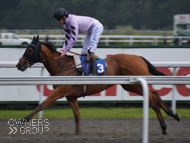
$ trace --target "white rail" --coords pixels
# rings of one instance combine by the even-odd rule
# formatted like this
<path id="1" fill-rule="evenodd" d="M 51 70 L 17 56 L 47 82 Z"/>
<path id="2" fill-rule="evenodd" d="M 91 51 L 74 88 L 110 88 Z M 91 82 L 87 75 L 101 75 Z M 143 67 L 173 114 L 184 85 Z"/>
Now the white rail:
<path id="1" fill-rule="evenodd" d="M 116 43 L 120 42 L 125 43 L 129 43 L 130 45 L 134 45 L 134 43 L 152 43 L 152 45 L 158 45 L 158 43 L 163 43 L 163 40 L 166 39 L 168 43 L 172 44 L 173 40 L 178 37 L 180 45 L 187 42 L 187 38 L 188 40 L 190 37 L 184 37 L 180 36 L 176 37 L 172 36 L 152 36 L 134 35 L 102 35 L 100 38 L 100 42 L 104 42 L 107 47 L 110 43 L 116 42 Z M 57 44 L 55 45 L 62 45 L 65 40 L 65 36 L 64 34 L 62 35 L 48 35 L 49 39 L 49 42 L 53 42 Z M 86 36 L 87 35 L 79 35 L 77 41 L 83 44 L 84 40 Z M 25 38 L 30 38 L 32 39 L 34 35 L 30 34 L 32 35 L 19 35 L 20 37 Z M 46 35 L 40 35 L 40 38 L 45 39 L 46 37 Z"/>
<path id="2" fill-rule="evenodd" d="M 34 33 L 42 33 L 46 34 L 49 33 L 47 34 L 54 33 L 63 33 L 63 29 L 44 29 L 46 30 L 42 29 L 21 29 L 23 30 L 19 29 L 3 29 L 5 30 L 0 30 L 0 33 L 12 32 L 17 34 L 21 33 L 25 33 L 29 34 Z M 173 31 L 159 30 L 134 30 L 138 32 L 149 33 L 173 33 Z M 111 34 L 116 33 L 123 33 L 126 31 L 122 30 L 104 30 L 103 33 L 107 33 Z"/>
<path id="3" fill-rule="evenodd" d="M 177 75 L 176 74 L 176 69 L 179 68 L 186 67 L 190 67 L 190 62 L 150 62 L 156 67 L 162 67 L 173 68 L 173 76 Z M 17 62 L 13 61 L 12 62 L 10 61 L 11 62 L 4 61 L 0 61 L 0 68 L 15 68 Z M 175 99 L 177 91 L 176 92 L 176 87 L 177 86 L 173 85 L 173 86 L 172 92 L 173 91 L 172 95 L 173 93 L 172 98 L 172 109 L 175 114 L 176 111 L 176 97 Z M 43 76 L 44 66 L 41 64 L 36 64 L 31 67 L 33 68 L 40 68 L 42 69 L 41 74 L 41 76 Z M 40 89 L 40 97 L 39 103 L 43 102 L 42 101 L 42 98 L 41 98 L 43 95 L 43 86 L 42 84 L 40 88 L 41 89 L 42 89 L 41 91 Z M 160 76 L 159 77 L 160 79 Z"/>
<path id="4" fill-rule="evenodd" d="M 50 85 L 54 84 L 59 85 L 82 85 L 89 81 L 93 81 L 93 83 L 86 83 L 89 84 L 112 84 L 136 84 L 137 81 L 135 80 L 138 78 L 142 78 L 146 80 L 148 84 L 165 85 L 182 84 L 187 85 L 185 84 L 190 84 L 190 77 L 186 76 L 98 76 L 94 77 L 88 76 L 20 76 L 22 77 L 14 76 L 7 76 L 9 77 L 4 76 L 0 76 L 0 85 Z"/>

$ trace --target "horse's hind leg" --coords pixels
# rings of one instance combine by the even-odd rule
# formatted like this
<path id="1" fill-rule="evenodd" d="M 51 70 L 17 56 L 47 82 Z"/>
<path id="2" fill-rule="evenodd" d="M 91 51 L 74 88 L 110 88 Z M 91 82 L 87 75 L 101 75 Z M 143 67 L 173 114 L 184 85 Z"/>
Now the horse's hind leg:
<path id="1" fill-rule="evenodd" d="M 170 110 L 168 106 L 164 103 L 156 91 L 150 91 L 149 94 L 150 92 L 149 96 L 150 94 L 150 104 L 152 108 L 153 108 L 156 113 L 158 118 L 163 131 L 163 134 L 166 134 L 166 130 L 167 126 L 166 126 L 161 113 L 160 111 L 160 107 L 165 111 L 167 115 L 171 116 L 178 121 L 180 121 L 180 116 L 178 114 L 174 114 L 172 110 Z"/>
<path id="2" fill-rule="evenodd" d="M 150 105 L 154 111 L 155 111 L 161 127 L 162 128 L 162 132 L 163 134 L 167 134 L 166 131 L 167 126 L 166 125 L 163 117 L 161 113 L 159 103 L 160 97 L 159 97 L 156 95 L 155 95 L 153 91 L 149 91 L 149 101 Z"/>
<path id="3" fill-rule="evenodd" d="M 159 96 L 160 95 L 156 94 L 158 92 L 150 91 L 149 89 L 149 103 L 150 105 L 156 113 L 162 129 L 163 134 L 166 134 L 166 130 L 167 126 L 166 125 L 163 117 L 161 113 L 160 108 L 160 107 L 164 108 L 163 107 L 164 103 L 163 102 Z M 139 85 L 122 85 L 122 87 L 126 90 L 134 92 L 140 95 L 142 95 L 142 87 Z M 165 104 L 165 111 L 168 111 L 165 113 L 170 113 L 173 111 L 170 111 L 168 107 Z M 162 102 L 163 104 L 161 104 Z"/>
<path id="4" fill-rule="evenodd" d="M 76 127 L 76 134 L 79 134 L 80 132 L 80 119 L 79 106 L 77 101 L 77 97 L 66 97 L 73 111 L 75 117 Z"/>
<path id="5" fill-rule="evenodd" d="M 150 91 L 157 97 L 157 101 L 159 105 L 166 113 L 168 115 L 172 117 L 178 121 L 180 121 L 180 116 L 178 114 L 174 114 L 172 110 L 170 110 L 170 109 L 162 100 L 156 91 Z"/>

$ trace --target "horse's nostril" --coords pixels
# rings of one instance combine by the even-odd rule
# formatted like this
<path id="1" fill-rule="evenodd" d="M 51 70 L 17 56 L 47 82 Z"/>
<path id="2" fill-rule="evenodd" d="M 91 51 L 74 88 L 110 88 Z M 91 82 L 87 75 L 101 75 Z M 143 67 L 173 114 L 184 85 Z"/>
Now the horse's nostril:
<path id="1" fill-rule="evenodd" d="M 18 68 L 16 69 L 21 70 L 21 66 L 22 67 L 20 64 L 15 66 Z"/>

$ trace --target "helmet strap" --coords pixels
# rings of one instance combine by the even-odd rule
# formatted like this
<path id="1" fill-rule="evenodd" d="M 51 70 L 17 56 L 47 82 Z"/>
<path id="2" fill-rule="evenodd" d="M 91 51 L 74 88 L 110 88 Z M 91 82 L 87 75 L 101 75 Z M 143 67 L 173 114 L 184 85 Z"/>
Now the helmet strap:
<path id="1" fill-rule="evenodd" d="M 63 18 L 62 18 L 64 22 L 65 25 L 66 19 L 68 17 L 63 16 Z"/>
<path id="2" fill-rule="evenodd" d="M 67 17 L 65 16 L 63 16 L 63 20 L 66 20 Z"/>

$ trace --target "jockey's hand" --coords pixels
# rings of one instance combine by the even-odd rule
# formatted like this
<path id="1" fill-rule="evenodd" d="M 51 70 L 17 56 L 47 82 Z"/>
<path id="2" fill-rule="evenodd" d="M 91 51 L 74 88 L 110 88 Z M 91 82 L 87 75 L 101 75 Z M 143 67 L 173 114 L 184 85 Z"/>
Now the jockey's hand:
<path id="1" fill-rule="evenodd" d="M 63 52 L 60 57 L 64 58 L 66 54 L 67 53 Z"/>

